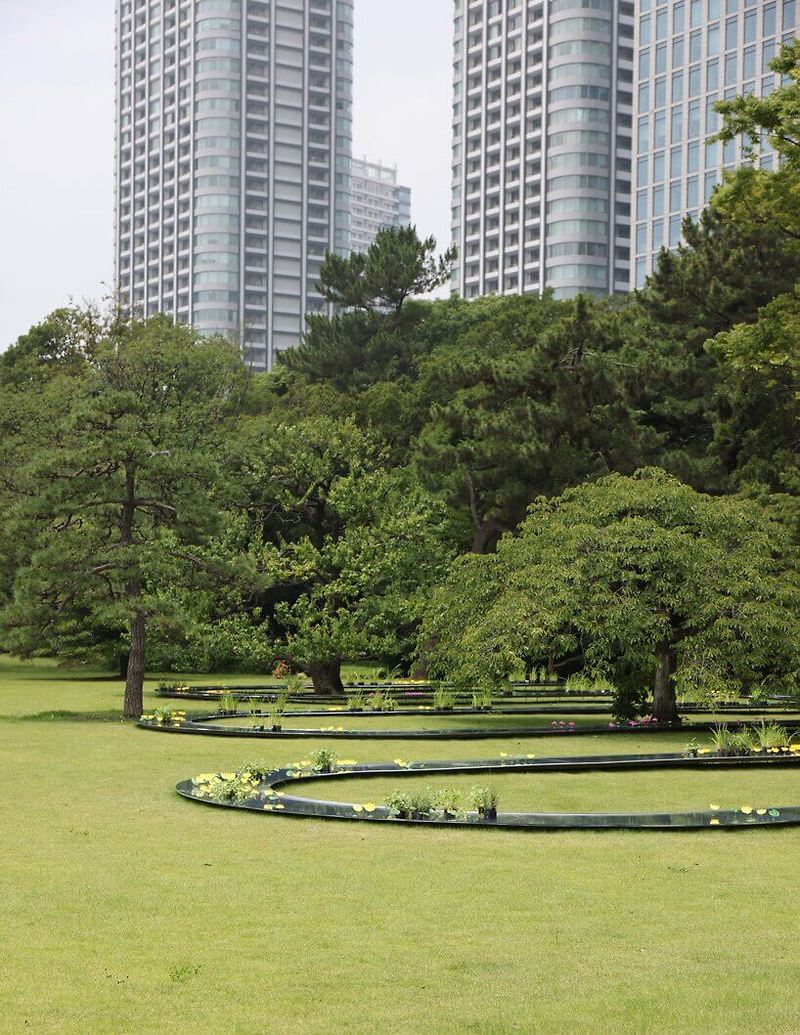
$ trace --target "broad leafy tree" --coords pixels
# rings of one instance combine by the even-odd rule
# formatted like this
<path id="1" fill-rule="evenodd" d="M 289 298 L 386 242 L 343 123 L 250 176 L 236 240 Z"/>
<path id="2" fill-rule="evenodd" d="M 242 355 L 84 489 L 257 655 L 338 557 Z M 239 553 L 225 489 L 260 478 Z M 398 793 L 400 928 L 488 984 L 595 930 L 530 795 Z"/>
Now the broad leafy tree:
<path id="1" fill-rule="evenodd" d="M 410 657 L 427 590 L 440 579 L 452 555 L 452 529 L 443 504 L 412 481 L 407 472 L 387 470 L 378 444 L 351 422 L 318 416 L 285 424 L 266 419 L 254 422 L 242 433 L 233 475 L 249 528 L 247 550 L 261 578 L 244 604 L 254 631 L 250 647 L 271 663 L 282 660 L 310 675 L 318 693 L 341 692 L 341 662 L 376 657 L 397 660 Z"/>
<path id="2" fill-rule="evenodd" d="M 800 594 L 796 554 L 787 531 L 754 502 L 733 498 L 718 499 L 702 495 L 659 471 L 645 470 L 632 479 L 616 475 L 568 491 L 559 498 L 535 501 L 517 536 L 504 538 L 494 559 L 462 558 L 432 605 L 420 635 L 423 655 L 436 674 L 474 682 L 501 679 L 535 659 L 540 663 L 579 656 L 590 675 L 622 681 L 626 690 L 649 687 L 653 696 L 653 712 L 661 722 L 678 719 L 677 697 L 706 697 L 725 693 L 797 690 L 800 677 Z"/>

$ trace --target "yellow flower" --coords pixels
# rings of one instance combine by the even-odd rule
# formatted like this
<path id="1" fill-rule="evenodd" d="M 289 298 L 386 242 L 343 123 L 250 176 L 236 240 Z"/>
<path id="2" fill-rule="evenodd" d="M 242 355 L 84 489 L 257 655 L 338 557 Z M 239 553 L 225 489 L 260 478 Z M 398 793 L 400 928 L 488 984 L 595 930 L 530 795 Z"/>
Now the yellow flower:
<path id="1" fill-rule="evenodd" d="M 341 766 L 348 765 L 356 765 L 357 761 L 353 759 L 341 759 L 338 764 Z"/>
<path id="2" fill-rule="evenodd" d="M 762 808 L 756 810 L 757 815 L 761 816 L 766 815 L 768 809 Z"/>
<path id="3" fill-rule="evenodd" d="M 394 762 L 397 766 L 405 766 L 407 763 L 402 759 L 395 759 Z"/>
<path id="4" fill-rule="evenodd" d="M 721 807 L 717 804 L 711 804 L 709 808 L 713 811 L 719 811 Z"/>
<path id="5" fill-rule="evenodd" d="M 710 821 L 710 825 L 720 825 L 720 820 L 717 818 L 712 818 Z"/>
<path id="6" fill-rule="evenodd" d="M 750 815 L 753 811 L 753 807 L 749 805 L 742 805 L 740 811 L 746 815 Z"/>
<path id="7" fill-rule="evenodd" d="M 710 753 L 710 748 L 699 748 L 698 750 L 698 754 L 700 754 L 705 755 Z"/>
<path id="8" fill-rule="evenodd" d="M 536 757 L 535 754 L 528 754 L 525 756 L 529 759 L 532 759 Z"/>
<path id="9" fill-rule="evenodd" d="M 371 813 L 375 811 L 377 805 L 373 802 L 366 802 L 363 807 L 365 812 Z"/>
<path id="10" fill-rule="evenodd" d="M 500 755 L 501 758 L 506 758 L 508 757 L 508 753 L 501 752 Z"/>
<path id="11" fill-rule="evenodd" d="M 364 811 L 364 807 L 361 805 L 353 805 L 353 811 L 357 813 L 360 813 Z"/>

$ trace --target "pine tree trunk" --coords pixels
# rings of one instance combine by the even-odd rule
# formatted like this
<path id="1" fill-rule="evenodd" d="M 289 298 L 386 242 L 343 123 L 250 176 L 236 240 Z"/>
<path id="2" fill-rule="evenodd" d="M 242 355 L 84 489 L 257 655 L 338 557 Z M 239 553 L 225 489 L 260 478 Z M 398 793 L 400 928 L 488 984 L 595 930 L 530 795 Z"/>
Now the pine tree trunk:
<path id="1" fill-rule="evenodd" d="M 653 714 L 659 722 L 675 722 L 680 721 L 678 712 L 673 675 L 673 653 L 669 645 L 662 645 L 659 649 L 657 655 L 657 665 L 653 690 Z"/>
<path id="2" fill-rule="evenodd" d="M 471 549 L 471 553 L 479 555 L 485 555 L 488 551 L 492 531 L 489 525 L 484 524 L 476 527 L 474 533 Z"/>
<path id="3" fill-rule="evenodd" d="M 312 680 L 315 694 L 322 696 L 344 695 L 344 688 L 341 676 L 341 660 L 332 661 L 308 667 L 308 673 Z"/>
<path id="4" fill-rule="evenodd" d="M 124 702 L 124 717 L 138 719 L 143 713 L 143 688 L 145 665 L 145 651 L 146 619 L 144 613 L 138 611 L 131 620 L 130 635 L 130 648 L 126 678 Z"/>

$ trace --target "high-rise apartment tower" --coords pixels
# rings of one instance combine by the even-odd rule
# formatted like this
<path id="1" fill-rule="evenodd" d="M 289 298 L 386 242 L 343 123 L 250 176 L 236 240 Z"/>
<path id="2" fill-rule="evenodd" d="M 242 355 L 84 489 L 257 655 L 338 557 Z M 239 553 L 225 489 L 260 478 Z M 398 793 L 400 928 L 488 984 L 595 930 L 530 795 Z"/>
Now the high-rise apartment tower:
<path id="1" fill-rule="evenodd" d="M 298 343 L 307 313 L 326 307 L 314 288 L 326 249 L 347 254 L 349 241 L 352 81 L 352 0 L 117 0 L 116 279 L 122 305 L 143 316 L 162 311 L 207 333 L 221 333 L 240 341 L 248 361 L 257 368 L 269 367 L 276 353 Z"/>
<path id="2" fill-rule="evenodd" d="M 783 42 L 793 41 L 797 33 L 797 0 L 641 0 L 636 30 L 636 182 L 632 287 L 642 285 L 662 247 L 673 248 L 680 242 L 683 217 L 698 216 L 725 170 L 736 168 L 743 160 L 740 140 L 722 144 L 708 140 L 720 127 L 720 117 L 713 108 L 716 102 L 742 93 L 766 96 L 780 80 L 768 67 Z M 765 167 L 772 167 L 776 157 L 765 149 L 759 159 Z"/>
<path id="3" fill-rule="evenodd" d="M 634 3 L 624 0 L 455 0 L 454 104 L 453 109 L 453 239 L 460 252 L 453 286 L 466 298 L 484 294 L 541 292 L 547 286 L 561 299 L 581 293 L 604 295 L 627 290 L 629 284 Z"/>
<path id="4" fill-rule="evenodd" d="M 352 166 L 351 195 L 351 232 L 350 241 L 352 250 L 356 252 L 366 251 L 374 241 L 379 230 L 388 227 L 407 227 L 411 221 L 411 189 L 398 184 L 397 169 L 377 163 L 354 159 Z"/>

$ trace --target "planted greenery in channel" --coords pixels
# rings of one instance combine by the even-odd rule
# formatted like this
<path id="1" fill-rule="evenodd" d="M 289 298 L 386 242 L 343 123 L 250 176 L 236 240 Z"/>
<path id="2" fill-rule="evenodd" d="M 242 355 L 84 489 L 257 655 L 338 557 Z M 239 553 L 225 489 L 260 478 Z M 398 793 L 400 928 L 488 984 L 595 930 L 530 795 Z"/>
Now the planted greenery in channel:
<path id="1" fill-rule="evenodd" d="M 391 816 L 401 819 L 422 820 L 426 819 L 443 820 L 465 819 L 462 791 L 452 787 L 436 789 L 429 786 L 410 792 L 399 790 L 388 796 L 385 803 Z"/>
<path id="2" fill-rule="evenodd" d="M 457 703 L 457 693 L 443 688 L 439 688 L 434 692 L 433 699 L 433 707 L 437 710 L 453 710 Z"/>
<path id="3" fill-rule="evenodd" d="M 179 726 L 183 724 L 187 717 L 187 712 L 180 710 L 166 708 L 162 709 L 156 709 L 152 712 L 141 715 L 141 721 L 164 727 Z"/>
<path id="4" fill-rule="evenodd" d="M 192 783 L 197 789 L 198 795 L 217 802 L 240 804 L 258 797 L 261 782 L 269 770 L 261 765 L 246 765 L 237 771 L 217 774 L 203 774 L 193 779 Z"/>
<path id="5" fill-rule="evenodd" d="M 436 793 L 432 787 L 427 786 L 413 791 L 406 792 L 398 791 L 389 796 L 386 800 L 386 804 L 391 814 L 403 819 L 430 819 L 436 807 Z"/>
<path id="6" fill-rule="evenodd" d="M 484 711 L 490 711 L 493 706 L 493 692 L 489 689 L 482 689 L 472 693 L 472 706 L 477 709 Z"/>
<path id="7" fill-rule="evenodd" d="M 223 688 L 220 698 L 220 711 L 224 714 L 236 714 L 238 710 L 238 701 L 235 695 L 231 692 Z"/>
<path id="8" fill-rule="evenodd" d="M 722 757 L 745 757 L 757 755 L 793 755 L 800 756 L 800 743 L 780 724 L 763 721 L 757 725 L 732 728 L 725 724 L 717 725 L 712 732 L 709 746 L 701 745 L 694 738 L 687 746 L 685 753 L 691 757 L 714 755 Z"/>
<path id="9" fill-rule="evenodd" d="M 474 786 L 470 791 L 468 797 L 469 802 L 482 818 L 489 819 L 495 819 L 497 815 L 497 809 L 499 801 L 499 796 L 496 790 L 489 786 Z"/>
<path id="10" fill-rule="evenodd" d="M 322 748 L 310 755 L 311 764 L 315 771 L 322 773 L 331 773 L 336 769 L 338 762 L 338 755 L 330 749 Z"/>
<path id="11" fill-rule="evenodd" d="M 393 712 L 397 710 L 398 706 L 397 700 L 391 692 L 387 690 L 376 690 L 366 698 L 366 707 L 372 711 L 385 712 Z"/>
<path id="12" fill-rule="evenodd" d="M 279 732 L 282 728 L 283 720 L 286 709 L 286 702 L 284 698 L 280 697 L 267 706 L 267 714 L 269 726 L 273 732 Z"/>

